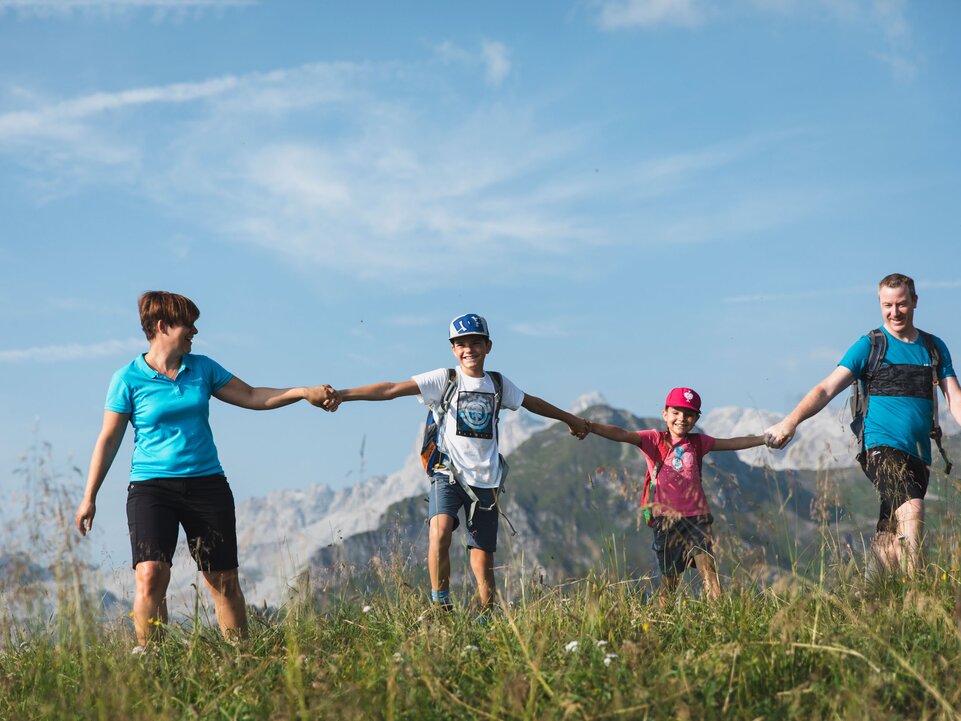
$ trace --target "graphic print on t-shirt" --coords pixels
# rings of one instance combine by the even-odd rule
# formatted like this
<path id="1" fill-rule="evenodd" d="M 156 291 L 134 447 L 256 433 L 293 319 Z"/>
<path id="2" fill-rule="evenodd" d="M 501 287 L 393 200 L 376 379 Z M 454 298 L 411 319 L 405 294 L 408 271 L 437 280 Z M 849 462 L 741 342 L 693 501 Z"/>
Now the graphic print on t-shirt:
<path id="1" fill-rule="evenodd" d="M 460 391 L 458 395 L 456 432 L 458 436 L 474 438 L 493 439 L 494 403 L 494 394 L 474 391 Z"/>

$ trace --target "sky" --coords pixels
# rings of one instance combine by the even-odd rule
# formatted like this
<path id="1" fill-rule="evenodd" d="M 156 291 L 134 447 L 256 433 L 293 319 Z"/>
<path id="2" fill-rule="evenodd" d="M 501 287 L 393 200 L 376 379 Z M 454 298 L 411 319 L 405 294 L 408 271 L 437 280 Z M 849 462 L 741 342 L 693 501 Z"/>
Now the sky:
<path id="1" fill-rule="evenodd" d="M 49 444 L 56 468 L 86 470 L 111 373 L 148 348 L 137 321 L 136 298 L 150 288 L 191 296 L 202 310 L 194 347 L 252 385 L 285 386 L 320 383 L 349 387 L 453 365 L 446 333 L 451 317 L 470 311 L 487 317 L 495 345 L 487 367 L 503 372 L 525 391 L 563 407 L 591 390 L 640 415 L 656 415 L 671 386 L 694 386 L 709 408 L 733 405 L 785 412 L 833 367 L 854 339 L 880 323 L 875 284 L 889 272 L 905 272 L 918 282 L 917 324 L 961 349 L 958 191 L 961 187 L 961 3 L 894 0 L 556 0 L 549 2 L 313 2 L 222 0 L 0 0 L 0 481 L 7 492 L 20 490 L 22 456 L 35 443 Z M 211 420 L 222 463 L 238 499 L 321 482 L 337 487 L 400 467 L 426 415 L 414 398 L 346 405 L 333 416 L 303 404 L 258 414 L 212 402 Z M 121 530 L 131 431 L 101 492 L 101 515 Z"/>

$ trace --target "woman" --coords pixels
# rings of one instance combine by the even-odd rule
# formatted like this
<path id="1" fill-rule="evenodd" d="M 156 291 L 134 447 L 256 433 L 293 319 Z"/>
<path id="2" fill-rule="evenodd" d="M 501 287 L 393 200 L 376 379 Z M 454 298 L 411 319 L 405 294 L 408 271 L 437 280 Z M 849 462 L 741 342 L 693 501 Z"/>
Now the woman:
<path id="1" fill-rule="evenodd" d="M 249 386 L 207 357 L 190 353 L 200 311 L 192 301 L 182 295 L 150 290 L 139 298 L 141 324 L 150 349 L 113 375 L 107 395 L 103 424 L 92 455 L 84 497 L 76 513 L 76 527 L 83 536 L 92 528 L 97 494 L 114 459 L 129 422 L 134 428 L 135 440 L 127 504 L 127 512 L 136 582 L 133 616 L 140 651 L 149 643 L 152 619 L 167 622 L 166 593 L 180 524 L 184 527 L 190 550 L 211 592 L 221 632 L 229 639 L 247 635 L 245 600 L 239 583 L 234 501 L 217 454 L 208 420 L 210 397 L 254 411 L 278 408 L 305 399 L 318 407 L 334 398 L 330 385 L 280 389 Z"/>

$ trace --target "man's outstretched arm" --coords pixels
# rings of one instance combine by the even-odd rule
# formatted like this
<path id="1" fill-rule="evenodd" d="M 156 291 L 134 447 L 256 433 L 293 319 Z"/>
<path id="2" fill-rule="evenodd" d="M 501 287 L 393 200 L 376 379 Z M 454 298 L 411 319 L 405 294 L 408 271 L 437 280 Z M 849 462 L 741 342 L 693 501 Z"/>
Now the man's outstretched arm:
<path id="1" fill-rule="evenodd" d="M 854 376 L 850 369 L 839 365 L 832 373 L 812 388 L 789 414 L 780 422 L 769 427 L 765 432 L 766 444 L 774 448 L 783 448 L 794 436 L 797 426 L 805 420 L 815 415 L 824 408 L 827 404 L 854 381 Z"/>

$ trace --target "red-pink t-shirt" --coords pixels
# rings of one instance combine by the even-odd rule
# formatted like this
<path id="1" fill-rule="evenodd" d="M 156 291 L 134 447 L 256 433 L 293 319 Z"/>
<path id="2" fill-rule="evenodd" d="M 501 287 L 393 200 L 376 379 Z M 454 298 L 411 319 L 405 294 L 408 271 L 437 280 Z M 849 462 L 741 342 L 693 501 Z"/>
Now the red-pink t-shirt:
<path id="1" fill-rule="evenodd" d="M 702 458 L 713 449 L 715 442 L 714 438 L 705 434 L 689 434 L 675 442 L 668 436 L 667 442 L 671 447 L 671 451 L 659 469 L 657 476 L 653 512 L 654 516 L 666 515 L 667 509 L 686 517 L 710 513 L 709 507 L 703 490 L 698 462 L 690 439 L 692 435 L 699 435 L 701 454 Z M 655 430 L 637 431 L 639 439 L 638 444 L 646 459 L 649 473 L 653 473 L 655 464 L 660 464 L 664 456 L 663 449 L 659 448 L 659 440 L 664 432 Z"/>

